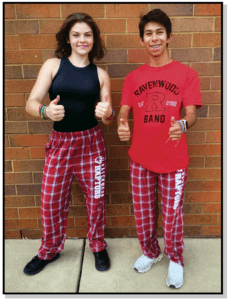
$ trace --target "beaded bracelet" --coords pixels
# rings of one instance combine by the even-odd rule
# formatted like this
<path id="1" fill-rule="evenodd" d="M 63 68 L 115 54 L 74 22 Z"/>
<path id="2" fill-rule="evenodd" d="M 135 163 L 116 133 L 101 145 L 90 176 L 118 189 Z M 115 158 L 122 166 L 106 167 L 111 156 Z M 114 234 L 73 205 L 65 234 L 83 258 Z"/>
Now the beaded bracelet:
<path id="1" fill-rule="evenodd" d="M 114 110 L 112 108 L 112 113 L 110 117 L 108 118 L 103 118 L 107 121 L 112 120 L 114 117 Z"/>

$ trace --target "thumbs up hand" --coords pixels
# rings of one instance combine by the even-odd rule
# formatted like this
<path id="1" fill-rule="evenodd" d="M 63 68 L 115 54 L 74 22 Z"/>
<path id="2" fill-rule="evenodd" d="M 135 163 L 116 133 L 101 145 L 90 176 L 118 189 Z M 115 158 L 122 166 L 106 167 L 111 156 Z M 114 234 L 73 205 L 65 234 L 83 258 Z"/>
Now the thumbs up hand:
<path id="1" fill-rule="evenodd" d="M 128 121 L 125 121 L 122 117 L 120 120 L 120 124 L 118 128 L 118 134 L 121 141 L 129 141 L 130 137 L 130 130 L 129 126 Z"/>
<path id="2" fill-rule="evenodd" d="M 175 121 L 175 117 L 173 115 L 171 118 L 171 127 L 169 129 L 169 139 L 176 140 L 177 140 L 181 139 L 182 129 L 182 127 L 180 123 Z"/>
<path id="3" fill-rule="evenodd" d="M 54 121 L 60 121 L 64 118 L 65 114 L 64 106 L 62 105 L 58 105 L 59 100 L 60 102 L 60 97 L 59 95 L 55 98 L 57 99 L 52 100 L 49 105 L 46 109 L 46 114 L 48 118 Z"/>
<path id="4" fill-rule="evenodd" d="M 99 118 L 109 118 L 112 114 L 112 110 L 110 102 L 108 98 L 109 96 L 107 92 L 104 97 L 103 102 L 99 102 L 96 107 L 95 110 L 95 116 Z"/>

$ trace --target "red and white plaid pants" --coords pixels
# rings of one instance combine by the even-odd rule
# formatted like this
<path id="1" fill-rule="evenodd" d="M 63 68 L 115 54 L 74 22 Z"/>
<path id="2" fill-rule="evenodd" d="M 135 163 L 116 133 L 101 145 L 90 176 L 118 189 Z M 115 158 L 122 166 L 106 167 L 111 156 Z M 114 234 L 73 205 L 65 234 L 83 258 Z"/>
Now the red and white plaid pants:
<path id="1" fill-rule="evenodd" d="M 77 178 L 84 194 L 87 213 L 88 226 L 87 227 L 87 236 L 90 242 L 89 246 L 95 253 L 108 247 L 104 239 L 105 215 L 105 187 L 107 159 L 107 152 L 101 127 L 97 126 L 88 130 L 77 132 L 58 132 L 53 130 L 49 142 L 45 147 L 46 155 L 46 159 L 43 176 L 41 200 L 43 235 L 38 255 L 40 259 L 48 260 L 52 258 L 63 249 L 66 235 L 67 221 L 67 217 L 70 204 L 70 192 L 73 175 Z"/>
<path id="2" fill-rule="evenodd" d="M 184 266 L 183 259 L 184 241 L 183 243 L 184 233 L 183 204 L 184 189 L 187 179 L 187 168 L 182 169 L 171 173 L 157 174 L 145 168 L 131 159 L 130 162 L 131 178 L 134 212 L 138 237 L 144 254 L 150 258 L 157 258 L 161 252 L 157 238 L 157 222 L 158 212 L 156 211 L 157 191 L 157 177 L 158 179 L 158 184 L 161 195 L 161 200 L 163 223 L 163 228 L 165 248 L 164 252 L 169 258 L 171 260 Z"/>

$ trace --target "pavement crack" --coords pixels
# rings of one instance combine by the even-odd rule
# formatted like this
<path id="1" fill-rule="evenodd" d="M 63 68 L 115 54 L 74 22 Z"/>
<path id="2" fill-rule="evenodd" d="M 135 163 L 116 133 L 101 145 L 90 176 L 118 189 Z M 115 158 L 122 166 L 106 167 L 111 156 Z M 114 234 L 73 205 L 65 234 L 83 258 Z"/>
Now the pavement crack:
<path id="1" fill-rule="evenodd" d="M 80 284 L 81 280 L 82 272 L 84 257 L 86 243 L 86 239 L 84 239 L 84 242 L 82 250 L 81 261 L 80 270 L 78 282 L 77 287 L 77 293 L 79 293 Z"/>

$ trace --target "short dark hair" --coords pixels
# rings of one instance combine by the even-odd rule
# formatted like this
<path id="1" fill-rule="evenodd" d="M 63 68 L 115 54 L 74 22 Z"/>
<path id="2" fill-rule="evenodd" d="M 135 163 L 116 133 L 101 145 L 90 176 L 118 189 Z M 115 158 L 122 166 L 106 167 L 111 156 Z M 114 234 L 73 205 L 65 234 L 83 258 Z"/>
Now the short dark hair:
<path id="1" fill-rule="evenodd" d="M 92 17 L 84 13 L 73 13 L 75 14 L 70 14 L 64 21 L 59 31 L 56 35 L 57 44 L 54 56 L 58 58 L 69 57 L 71 54 L 72 49 L 69 43 L 66 42 L 69 40 L 69 34 L 70 30 L 76 22 L 77 23 L 85 23 L 90 26 L 93 32 L 94 42 L 93 47 L 89 54 L 89 59 L 91 63 L 95 57 L 98 60 L 102 58 L 105 54 L 105 48 L 101 39 L 100 35 L 100 31 L 97 25 L 93 19 L 92 18 Z"/>
<path id="2" fill-rule="evenodd" d="M 139 28 L 140 36 L 143 41 L 144 31 L 144 29 L 147 23 L 151 22 L 155 22 L 160 24 L 164 26 L 166 30 L 167 36 L 167 38 L 170 38 L 170 35 L 172 31 L 172 26 L 170 18 L 161 10 L 159 9 L 155 9 L 151 11 L 147 13 L 147 14 L 140 17 Z"/>

